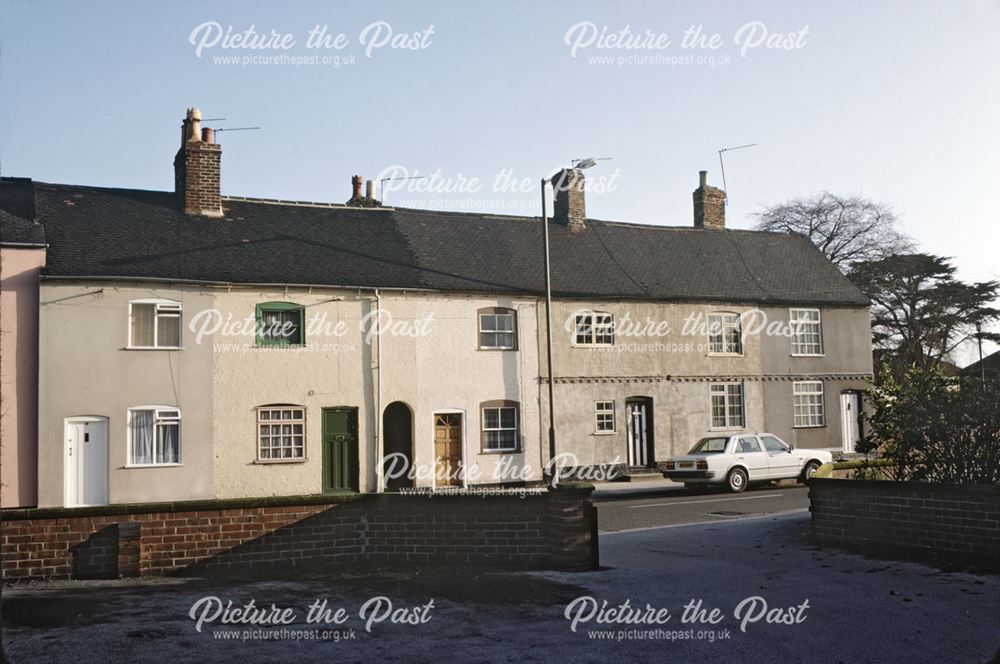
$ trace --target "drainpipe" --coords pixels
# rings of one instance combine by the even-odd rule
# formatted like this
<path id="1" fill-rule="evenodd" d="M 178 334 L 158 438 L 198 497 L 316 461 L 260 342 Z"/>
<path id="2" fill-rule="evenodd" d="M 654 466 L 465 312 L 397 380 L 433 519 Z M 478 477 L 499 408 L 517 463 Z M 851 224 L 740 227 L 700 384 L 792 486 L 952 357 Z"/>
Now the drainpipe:
<path id="1" fill-rule="evenodd" d="M 385 485 L 382 460 L 383 456 L 382 442 L 380 434 L 381 414 L 381 337 L 380 294 L 378 289 L 374 289 L 374 294 L 376 313 L 375 320 L 379 328 L 374 336 L 376 345 L 375 366 L 373 392 L 374 390 L 375 412 L 373 420 L 376 458 L 377 493 L 384 493 Z"/>

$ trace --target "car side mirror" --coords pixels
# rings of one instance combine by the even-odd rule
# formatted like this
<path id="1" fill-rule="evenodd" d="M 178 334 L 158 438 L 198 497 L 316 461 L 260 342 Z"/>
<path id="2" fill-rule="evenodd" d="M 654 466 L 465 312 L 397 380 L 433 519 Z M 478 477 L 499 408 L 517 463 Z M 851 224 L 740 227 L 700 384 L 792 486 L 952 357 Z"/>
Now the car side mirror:
<path id="1" fill-rule="evenodd" d="M 788 452 L 790 453 L 794 451 L 794 445 L 789 445 L 788 448 Z"/>

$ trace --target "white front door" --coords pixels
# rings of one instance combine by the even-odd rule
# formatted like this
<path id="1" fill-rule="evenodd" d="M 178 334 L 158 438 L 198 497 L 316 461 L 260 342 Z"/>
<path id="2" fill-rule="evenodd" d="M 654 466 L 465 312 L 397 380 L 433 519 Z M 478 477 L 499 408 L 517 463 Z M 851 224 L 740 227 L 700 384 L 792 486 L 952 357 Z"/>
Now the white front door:
<path id="1" fill-rule="evenodd" d="M 108 505 L 108 422 L 106 418 L 90 417 L 68 418 L 65 423 L 65 506 Z"/>
<path id="2" fill-rule="evenodd" d="M 643 467 L 650 466 L 652 461 L 650 453 L 651 444 L 650 418 L 651 414 L 649 410 L 651 404 L 649 400 L 626 401 L 626 417 L 628 444 L 628 462 L 631 467 Z"/>
<path id="3" fill-rule="evenodd" d="M 861 436 L 859 421 L 860 410 L 861 404 L 860 393 L 856 392 L 842 392 L 841 397 L 842 427 L 842 433 L 843 451 L 846 453 L 852 453 L 856 452 L 856 445 L 860 442 Z"/>

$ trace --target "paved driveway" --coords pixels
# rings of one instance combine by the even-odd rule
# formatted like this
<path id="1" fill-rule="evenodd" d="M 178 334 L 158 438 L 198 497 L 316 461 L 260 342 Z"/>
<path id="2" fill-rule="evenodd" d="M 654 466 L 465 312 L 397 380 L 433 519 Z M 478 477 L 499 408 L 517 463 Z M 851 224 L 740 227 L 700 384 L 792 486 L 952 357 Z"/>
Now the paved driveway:
<path id="1" fill-rule="evenodd" d="M 983 662 L 1000 646 L 1000 577 L 944 573 L 926 566 L 870 560 L 854 555 L 817 549 L 805 541 L 809 514 L 800 513 L 703 525 L 689 525 L 602 535 L 603 571 L 580 573 L 485 574 L 460 570 L 347 576 L 337 578 L 233 583 L 214 580 L 172 580 L 43 584 L 6 591 L 4 644 L 13 662 L 342 662 L 554 662 L 665 661 L 688 662 Z M 282 628 L 267 627 L 243 641 L 246 625 L 226 626 L 206 621 L 199 634 L 187 612 L 204 596 L 294 609 L 297 622 Z M 591 609 L 590 600 L 644 609 L 669 609 L 671 618 L 663 624 L 601 624 L 584 620 Z M 772 617 L 790 620 L 794 624 L 766 624 L 766 615 L 741 631 L 732 611 L 743 599 L 756 596 L 763 598 Z M 346 623 L 318 626 L 302 624 L 308 605 L 325 597 L 328 609 L 345 608 Z M 722 618 L 716 625 L 681 624 L 683 605 L 699 598 L 704 609 L 720 608 Z M 377 595 L 386 595 L 394 604 L 369 604 L 367 618 L 387 616 L 367 631 L 358 610 Z M 574 633 L 563 611 L 574 601 L 580 620 Z M 764 606 L 754 599 L 750 615 L 755 618 Z M 208 618 L 215 609 L 210 603 L 201 605 Z"/>

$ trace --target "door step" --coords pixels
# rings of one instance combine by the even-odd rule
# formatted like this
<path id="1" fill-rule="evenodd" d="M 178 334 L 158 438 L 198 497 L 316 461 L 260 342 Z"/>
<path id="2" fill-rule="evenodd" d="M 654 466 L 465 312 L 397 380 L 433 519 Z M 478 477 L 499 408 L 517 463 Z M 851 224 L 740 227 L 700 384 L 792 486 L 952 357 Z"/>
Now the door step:
<path id="1" fill-rule="evenodd" d="M 621 476 L 620 480 L 627 482 L 637 482 L 663 480 L 664 476 L 663 473 L 653 470 L 641 469 L 643 470 L 632 470 L 626 471 L 624 475 Z"/>

